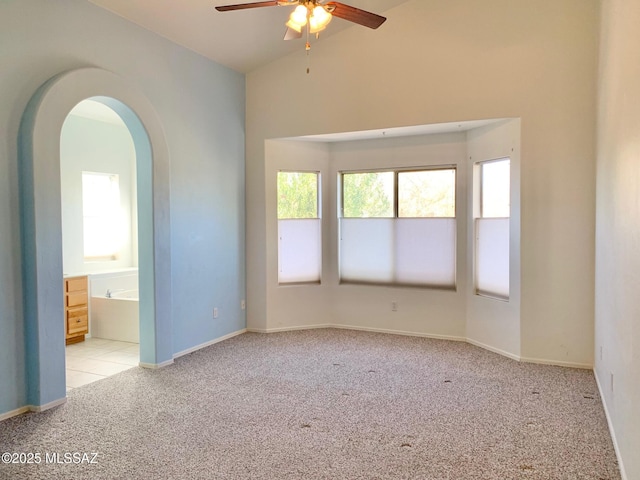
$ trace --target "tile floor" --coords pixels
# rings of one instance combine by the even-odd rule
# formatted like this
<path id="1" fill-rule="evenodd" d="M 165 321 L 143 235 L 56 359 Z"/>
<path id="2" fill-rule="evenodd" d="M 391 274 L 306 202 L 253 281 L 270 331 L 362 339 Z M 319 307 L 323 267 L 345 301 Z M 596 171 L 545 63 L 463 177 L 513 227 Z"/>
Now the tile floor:
<path id="1" fill-rule="evenodd" d="M 128 369 L 138 366 L 139 360 L 139 344 L 96 338 L 88 338 L 83 342 L 66 346 L 66 383 L 67 391 L 107 377 Z"/>

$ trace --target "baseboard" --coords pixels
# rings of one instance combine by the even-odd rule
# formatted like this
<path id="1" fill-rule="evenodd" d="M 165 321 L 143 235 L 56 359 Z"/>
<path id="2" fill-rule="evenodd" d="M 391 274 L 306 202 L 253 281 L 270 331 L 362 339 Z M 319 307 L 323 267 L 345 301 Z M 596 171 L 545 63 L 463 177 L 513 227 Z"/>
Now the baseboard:
<path id="1" fill-rule="evenodd" d="M 544 359 L 528 357 L 522 357 L 518 355 L 483 343 L 470 338 L 458 336 L 434 334 L 388 329 L 364 327 L 360 326 L 336 324 L 318 324 L 314 325 L 281 327 L 263 329 L 257 328 L 247 328 L 246 332 L 267 334 L 291 331 L 305 330 L 329 328 L 364 331 L 368 332 L 381 333 L 437 339 L 466 342 L 476 346 L 517 361 L 528 363 L 540 364 L 573 368 L 587 369 L 592 370 L 593 366 L 589 364 Z"/>
<path id="2" fill-rule="evenodd" d="M 226 340 L 242 334 L 247 332 L 249 329 L 242 329 L 212 340 L 198 345 L 174 354 L 173 359 L 192 353 L 196 351 Z"/>
<path id="3" fill-rule="evenodd" d="M 158 369 L 163 368 L 170 365 L 174 363 L 173 357 L 172 359 L 156 364 L 151 363 L 139 362 L 138 366 L 142 368 L 151 369 Z"/>
<path id="4" fill-rule="evenodd" d="M 0 414 L 0 422 L 7 419 L 17 416 L 30 411 L 30 407 L 29 406 L 24 406 L 14 410 Z"/>
<path id="5" fill-rule="evenodd" d="M 465 341 L 464 337 L 451 336 L 447 335 L 431 334 L 398 330 L 375 328 L 356 326 L 352 325 L 332 324 L 315 324 L 317 325 L 298 326 L 284 327 L 264 329 L 248 328 L 246 332 L 257 333 L 266 333 L 264 334 L 292 331 L 319 329 L 324 329 L 328 328 L 333 329 L 339 329 L 363 331 L 375 333 L 381 333 L 407 336 L 411 336 L 456 341 Z"/>
<path id="6" fill-rule="evenodd" d="M 529 363 L 547 365 L 575 368 L 593 370 L 593 365 L 589 364 L 573 362 L 568 362 L 556 360 L 540 359 L 538 358 L 524 357 L 519 358 L 522 362 Z"/>
<path id="7" fill-rule="evenodd" d="M 252 328 L 248 328 L 246 329 L 247 333 L 256 333 L 265 334 L 270 332 L 266 329 Z"/>
<path id="8" fill-rule="evenodd" d="M 470 338 L 466 338 L 466 341 L 471 344 L 478 347 L 492 352 L 512 359 L 518 361 L 522 361 L 522 359 L 519 355 L 509 352 L 508 351 L 491 346 Z"/>
<path id="9" fill-rule="evenodd" d="M 29 405 L 28 407 L 29 411 L 39 413 L 45 411 L 63 404 L 67 402 L 67 400 L 66 395 L 65 397 L 43 405 Z"/>
<path id="10" fill-rule="evenodd" d="M 621 455 L 615 432 L 609 411 L 606 402 L 606 398 L 603 391 L 601 382 L 600 381 L 597 372 L 594 367 L 594 374 L 597 386 L 600 396 L 601 400 L 604 410 L 611 438 L 614 446 L 614 450 L 616 455 L 621 476 L 621 480 L 628 480 Z"/>
<path id="11" fill-rule="evenodd" d="M 334 328 L 334 325 L 330 324 L 316 324 L 316 325 L 284 327 L 263 329 L 255 328 L 248 328 L 245 330 L 249 333 L 260 333 L 264 334 L 273 333 L 277 333 L 291 331 L 309 330 L 316 329 L 330 328 Z"/>
<path id="12" fill-rule="evenodd" d="M 347 325 L 339 325 L 331 325 L 330 328 L 362 331 L 376 333 L 381 333 L 397 335 L 408 336 L 454 341 L 467 341 L 464 337 L 436 334 L 430 334 L 418 332 L 414 332 L 399 330 L 375 328 Z"/>
<path id="13" fill-rule="evenodd" d="M 180 352 L 174 354 L 172 359 L 166 361 L 158 364 L 154 364 L 142 362 L 138 363 L 140 367 L 150 369 L 159 369 L 170 365 L 174 363 L 174 359 L 214 344 L 247 332 L 247 329 L 242 329 L 237 331 L 204 343 Z M 39 406 L 28 405 L 11 411 L 0 414 L 0 421 L 31 411 L 32 412 L 42 412 L 65 403 L 67 399 L 67 397 Z"/>
<path id="14" fill-rule="evenodd" d="M 486 344 L 467 337 L 466 341 L 471 344 L 493 352 L 520 362 L 527 363 L 576 368 L 593 370 L 593 365 L 575 362 L 569 362 L 554 360 L 544 359 L 529 357 L 524 357 Z"/>
<path id="15" fill-rule="evenodd" d="M 247 329 L 242 329 L 212 340 L 195 346 L 190 348 L 173 354 L 172 359 L 166 361 L 159 364 L 152 364 L 141 362 L 139 364 L 140 367 L 151 369 L 157 369 L 165 367 L 173 364 L 175 359 L 188 354 L 209 346 L 223 341 L 241 334 L 246 333 Z"/>

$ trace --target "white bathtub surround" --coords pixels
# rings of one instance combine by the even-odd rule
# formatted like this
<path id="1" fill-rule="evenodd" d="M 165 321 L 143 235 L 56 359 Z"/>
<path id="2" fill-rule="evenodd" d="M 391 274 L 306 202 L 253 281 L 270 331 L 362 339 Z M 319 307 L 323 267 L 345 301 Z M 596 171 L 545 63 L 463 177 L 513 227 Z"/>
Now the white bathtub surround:
<path id="1" fill-rule="evenodd" d="M 139 303 L 137 298 L 133 299 L 129 298 L 121 298 L 91 297 L 91 333 L 93 337 L 115 340 L 124 342 L 139 343 Z"/>
<path id="2" fill-rule="evenodd" d="M 90 330 L 92 337 L 134 343 L 139 343 L 139 309 L 138 276 L 137 269 L 124 271 L 90 275 L 91 293 Z"/>
<path id="3" fill-rule="evenodd" d="M 139 292 L 136 288 L 135 290 L 117 290 L 113 291 L 108 289 L 106 293 L 106 298 L 119 299 L 126 299 L 134 301 L 139 301 Z"/>

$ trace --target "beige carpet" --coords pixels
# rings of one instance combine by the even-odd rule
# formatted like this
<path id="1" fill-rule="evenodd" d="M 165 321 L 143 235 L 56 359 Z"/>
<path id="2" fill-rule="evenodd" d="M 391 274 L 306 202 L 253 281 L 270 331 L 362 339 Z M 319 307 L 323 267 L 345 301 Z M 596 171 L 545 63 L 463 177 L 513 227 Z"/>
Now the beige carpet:
<path id="1" fill-rule="evenodd" d="M 39 465 L 0 464 L 1 479 L 528 479 L 619 479 L 620 475 L 594 378 L 591 371 L 519 363 L 464 343 L 341 330 L 315 330 L 266 335 L 245 334 L 178 359 L 173 366 L 154 371 L 136 368 L 71 391 L 66 405 L 41 414 L 26 414 L 0 423 L 0 451 L 41 453 Z M 73 459 L 91 460 L 71 455 L 70 463 L 46 463 L 45 454 L 55 453 L 64 462 L 64 453 L 98 453 L 94 463 L 75 464 Z"/>

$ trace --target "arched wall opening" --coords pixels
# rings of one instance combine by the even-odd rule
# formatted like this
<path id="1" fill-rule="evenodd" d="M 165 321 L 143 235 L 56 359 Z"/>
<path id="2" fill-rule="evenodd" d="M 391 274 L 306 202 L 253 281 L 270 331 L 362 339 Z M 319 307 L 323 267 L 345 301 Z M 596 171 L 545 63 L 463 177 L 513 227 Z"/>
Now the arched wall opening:
<path id="1" fill-rule="evenodd" d="M 23 273 L 27 378 L 27 400 L 32 410 L 43 410 L 64 402 L 66 397 L 65 378 L 62 277 L 62 240 L 60 174 L 60 134 L 64 121 L 71 109 L 81 101 L 90 98 L 109 106 L 122 118 L 133 138 L 137 158 L 140 300 L 140 365 L 153 368 L 172 363 L 170 223 L 169 155 L 161 125 L 156 113 L 147 98 L 117 75 L 100 69 L 87 68 L 61 74 L 46 82 L 32 98 L 24 114 L 20 131 L 21 232 L 23 247 Z"/>

